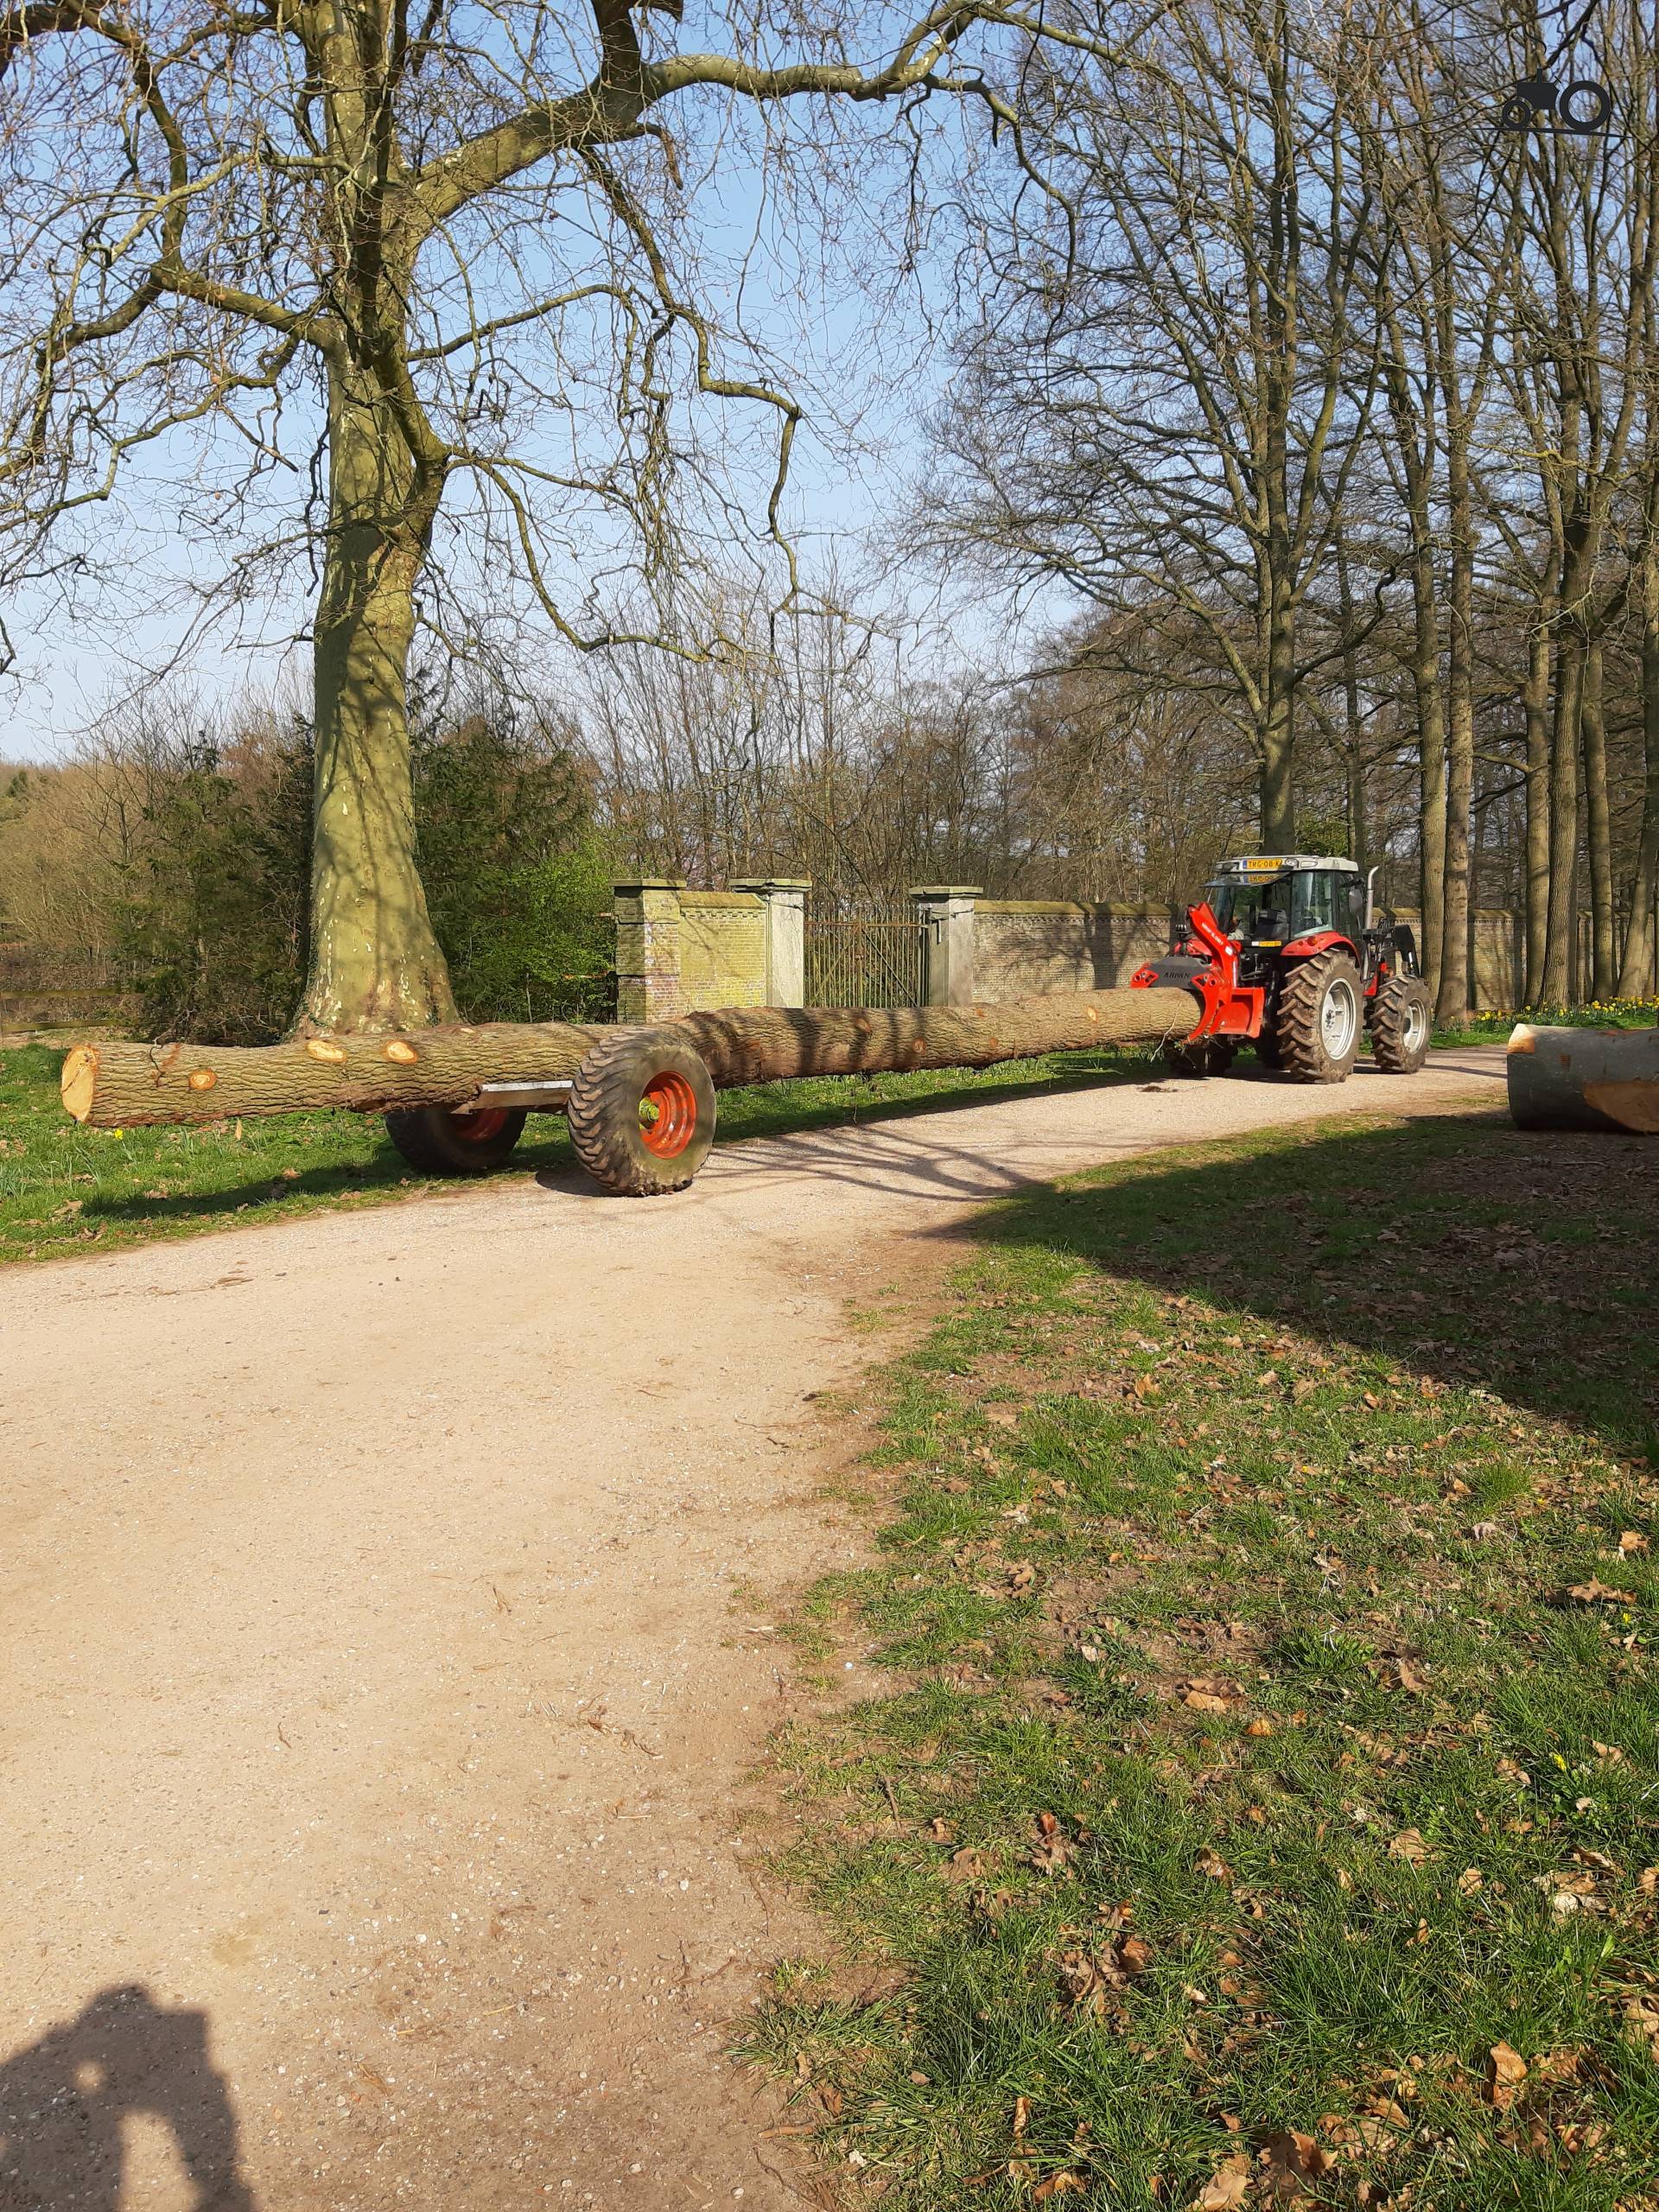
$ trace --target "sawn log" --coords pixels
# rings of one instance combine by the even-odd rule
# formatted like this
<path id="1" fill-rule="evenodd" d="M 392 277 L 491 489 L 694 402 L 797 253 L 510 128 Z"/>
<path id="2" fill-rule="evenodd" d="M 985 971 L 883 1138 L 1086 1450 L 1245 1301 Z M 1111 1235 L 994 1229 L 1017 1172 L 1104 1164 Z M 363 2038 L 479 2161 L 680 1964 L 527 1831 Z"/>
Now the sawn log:
<path id="1" fill-rule="evenodd" d="M 438 1026 L 403 1035 L 339 1035 L 251 1048 L 100 1042 L 72 1048 L 62 1065 L 62 1103 L 76 1121 L 95 1128 L 194 1122 L 313 1109 L 360 1110 L 468 1105 L 486 1080 L 569 1077 L 610 1027 L 551 1023 Z M 718 1088 L 805 1076 L 982 1065 L 1051 1052 L 1080 1050 L 1099 1044 L 1153 1045 L 1189 1035 L 1199 1015 L 1199 1001 L 1184 988 L 1052 995 L 993 1005 L 891 1009 L 734 1008 L 692 1014 L 671 1026 L 688 1031 Z"/>
<path id="2" fill-rule="evenodd" d="M 1659 1135 L 1659 1027 L 1634 1030 L 1533 1027 L 1522 1023 L 1513 1030 L 1507 1050 L 1508 1099 L 1514 1122 L 1522 1128 L 1574 1128 Z"/>

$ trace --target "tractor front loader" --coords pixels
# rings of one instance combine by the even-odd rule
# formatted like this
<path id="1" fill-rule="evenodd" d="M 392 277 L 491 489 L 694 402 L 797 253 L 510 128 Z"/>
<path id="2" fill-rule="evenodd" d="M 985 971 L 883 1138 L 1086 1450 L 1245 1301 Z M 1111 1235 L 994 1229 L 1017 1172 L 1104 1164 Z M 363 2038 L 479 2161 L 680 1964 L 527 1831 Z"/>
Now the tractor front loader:
<path id="1" fill-rule="evenodd" d="M 1205 1014 L 1191 1037 L 1168 1047 L 1167 1057 L 1176 1072 L 1204 1075 L 1224 1072 L 1240 1047 L 1249 1043 L 1264 1065 L 1304 1084 L 1344 1081 L 1369 1032 L 1374 1061 L 1386 1073 L 1412 1073 L 1424 1064 L 1430 1043 L 1430 1007 L 1411 931 L 1373 910 L 1372 883 L 1351 861 L 1294 855 L 1247 856 L 1225 862 L 1166 957 L 1144 964 L 1131 978 L 1131 988 L 1185 987 L 1200 995 Z"/>

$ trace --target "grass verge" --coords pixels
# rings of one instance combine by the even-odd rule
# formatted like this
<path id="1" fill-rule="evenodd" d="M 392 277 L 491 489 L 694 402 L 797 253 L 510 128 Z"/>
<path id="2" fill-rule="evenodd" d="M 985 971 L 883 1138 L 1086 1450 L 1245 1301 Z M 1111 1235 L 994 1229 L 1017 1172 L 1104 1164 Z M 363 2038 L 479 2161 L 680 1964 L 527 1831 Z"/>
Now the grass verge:
<path id="1" fill-rule="evenodd" d="M 81 1129 L 63 1114 L 58 1092 L 60 1051 L 35 1045 L 0 1050 L 0 1262 L 42 1259 L 229 1227 L 251 1217 L 284 1217 L 396 1199 L 454 1185 L 432 1182 L 410 1169 L 388 1141 L 378 1117 L 323 1112 L 219 1122 L 194 1128 Z M 766 1084 L 723 1094 L 718 1115 L 722 1140 L 774 1135 L 1074 1086 L 1147 1079 L 1145 1057 L 1098 1053 L 1050 1057 L 976 1071 L 951 1070 Z M 537 1117 L 512 1158 L 514 1171 L 575 1170 L 563 1120 Z"/>
<path id="2" fill-rule="evenodd" d="M 777 1745 L 775 1775 L 801 1825 L 785 1863 L 840 1930 L 840 1958 L 787 1967 L 746 2049 L 791 2086 L 798 2121 L 854 2199 L 906 2208 L 1409 2206 L 1416 2212 L 1635 2212 L 1659 2202 L 1659 1710 L 1651 1662 L 1659 1586 L 1650 1551 L 1659 1427 L 1653 1300 L 1659 1147 L 1640 1139 L 1522 1136 L 1496 1118 L 1331 1123 L 1128 1163 L 995 1209 L 934 1332 L 893 1376 L 880 1478 L 895 1496 L 875 1565 L 813 1592 L 799 1639 L 891 1670 L 892 1692 L 791 1732 Z"/>
<path id="3" fill-rule="evenodd" d="M 1481 1011 L 1456 1030 L 1436 1030 L 1433 1041 L 1439 1046 L 1504 1043 L 1516 1023 L 1526 1022 L 1534 1026 L 1599 1028 L 1652 1028 L 1659 1020 L 1659 998 L 1624 998 L 1579 1006 Z"/>

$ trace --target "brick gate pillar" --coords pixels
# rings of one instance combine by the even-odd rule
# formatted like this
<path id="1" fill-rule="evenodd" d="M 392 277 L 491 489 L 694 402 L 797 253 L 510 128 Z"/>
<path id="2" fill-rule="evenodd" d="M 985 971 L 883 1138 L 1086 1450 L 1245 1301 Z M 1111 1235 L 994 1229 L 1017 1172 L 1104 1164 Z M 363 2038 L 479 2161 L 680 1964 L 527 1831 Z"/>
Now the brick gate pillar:
<path id="1" fill-rule="evenodd" d="M 683 1011 L 680 945 L 682 879 L 635 879 L 613 885 L 619 1020 L 625 1022 L 672 1020 Z"/>

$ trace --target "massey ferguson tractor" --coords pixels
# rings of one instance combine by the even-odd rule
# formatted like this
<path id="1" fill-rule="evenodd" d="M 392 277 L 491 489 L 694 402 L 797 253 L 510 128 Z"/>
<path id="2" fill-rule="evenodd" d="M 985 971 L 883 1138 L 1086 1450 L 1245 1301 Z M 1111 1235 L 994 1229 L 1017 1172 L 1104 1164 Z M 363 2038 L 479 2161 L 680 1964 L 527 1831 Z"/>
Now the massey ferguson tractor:
<path id="1" fill-rule="evenodd" d="M 1420 975 L 1413 932 L 1373 908 L 1374 870 L 1363 876 L 1353 861 L 1293 854 L 1242 857 L 1224 862 L 1166 957 L 1142 965 L 1131 978 L 1132 988 L 1186 987 L 1200 995 L 1205 1012 L 1191 1037 L 1167 1049 L 1172 1065 L 1180 1073 L 1206 1075 L 1224 1072 L 1240 1046 L 1249 1043 L 1263 1064 L 1303 1083 L 1337 1083 L 1347 1078 L 1367 1030 L 1376 1066 L 1389 1073 L 1414 1073 L 1427 1057 L 1431 1028 L 1429 997 Z"/>

